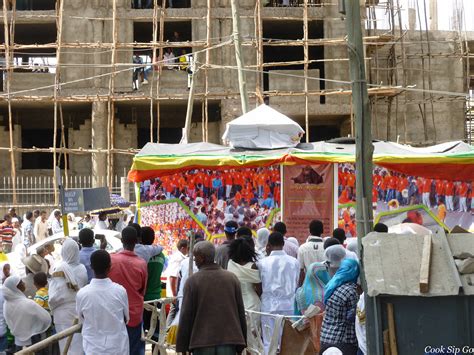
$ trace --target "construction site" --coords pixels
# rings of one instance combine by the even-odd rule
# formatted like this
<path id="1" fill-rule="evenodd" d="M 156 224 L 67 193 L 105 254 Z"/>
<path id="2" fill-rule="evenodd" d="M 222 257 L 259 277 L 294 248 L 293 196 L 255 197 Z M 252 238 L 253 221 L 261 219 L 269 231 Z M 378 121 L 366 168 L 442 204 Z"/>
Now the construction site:
<path id="1" fill-rule="evenodd" d="M 0 156 L 2 163 L 0 179 L 0 209 L 10 206 L 58 205 L 56 166 L 60 166 L 66 188 L 107 186 L 112 189 L 120 189 L 120 178 L 125 178 L 135 153 L 148 142 L 180 143 L 187 113 L 192 108 L 189 142 L 207 142 L 220 144 L 226 124 L 242 114 L 231 10 L 229 0 L 133 1 L 128 0 L 14 1 L 3 0 L 1 40 L 3 77 L 0 98 Z M 373 138 L 420 146 L 456 140 L 471 142 L 473 131 L 472 91 L 474 86 L 474 33 L 471 27 L 474 11 L 472 4 L 458 0 L 361 0 L 364 33 L 365 59 L 372 118 Z M 264 102 L 299 123 L 306 133 L 301 141 L 312 142 L 354 135 L 353 113 L 345 23 L 336 0 L 239 0 L 239 9 L 245 81 L 251 108 Z M 189 85 L 190 64 L 180 59 L 193 57 L 192 89 Z M 175 63 L 164 56 L 173 52 Z"/>

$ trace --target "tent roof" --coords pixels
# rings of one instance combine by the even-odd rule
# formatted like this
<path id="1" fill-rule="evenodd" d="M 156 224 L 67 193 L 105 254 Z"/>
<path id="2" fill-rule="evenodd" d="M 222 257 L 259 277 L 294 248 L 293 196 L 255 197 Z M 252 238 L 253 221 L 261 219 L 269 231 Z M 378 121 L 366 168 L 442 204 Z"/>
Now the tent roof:
<path id="1" fill-rule="evenodd" d="M 222 169 L 267 166 L 277 164 L 291 165 L 300 164 L 333 163 L 355 162 L 355 144 L 347 144 L 323 142 L 303 143 L 294 148 L 288 148 L 268 150 L 256 150 L 234 149 L 224 146 L 208 143 L 168 144 L 149 143 L 133 158 L 133 164 L 129 173 L 129 180 L 136 182 L 142 181 L 152 178 L 194 168 Z M 417 148 L 390 142 L 378 141 L 374 143 L 374 163 L 384 167 L 410 175 L 423 176 L 432 178 L 454 180 L 474 181 L 474 151 L 473 147 L 461 141 L 450 142 L 422 148 Z"/>
<path id="2" fill-rule="evenodd" d="M 259 148 L 257 149 L 265 148 L 272 149 L 284 147 L 293 147 L 299 143 L 300 139 L 304 132 L 300 125 L 288 117 L 269 106 L 263 104 L 226 124 L 226 129 L 222 138 L 225 141 L 229 141 L 231 146 L 236 147 Z"/>

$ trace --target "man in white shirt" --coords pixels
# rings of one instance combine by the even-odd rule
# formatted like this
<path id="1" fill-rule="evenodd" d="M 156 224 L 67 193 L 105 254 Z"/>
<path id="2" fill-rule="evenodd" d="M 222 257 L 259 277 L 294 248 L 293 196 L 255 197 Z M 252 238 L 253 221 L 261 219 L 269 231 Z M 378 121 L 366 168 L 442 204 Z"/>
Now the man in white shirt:
<path id="1" fill-rule="evenodd" d="M 127 294 L 125 288 L 118 284 L 111 281 L 108 276 L 111 266 L 111 259 L 109 254 L 103 250 L 97 250 L 91 256 L 91 266 L 94 271 L 95 275 L 90 284 L 79 290 L 76 300 L 76 308 L 79 319 L 82 324 L 83 347 L 85 354 L 129 354 L 129 343 L 126 325 L 129 320 L 129 311 Z"/>
<path id="2" fill-rule="evenodd" d="M 51 223 L 51 225 L 52 233 L 55 234 L 62 232 L 63 232 L 63 227 L 61 221 L 61 212 L 58 210 L 57 209 L 54 213 L 54 217 Z"/>
<path id="3" fill-rule="evenodd" d="M 166 68 L 170 70 L 177 68 L 175 66 L 175 56 L 171 48 L 167 48 L 165 51 L 164 58 L 164 62 L 166 65 L 167 63 Z"/>
<path id="4" fill-rule="evenodd" d="M 103 212 L 101 212 L 98 217 L 98 221 L 94 228 L 94 230 L 106 230 L 108 229 L 107 214 Z"/>
<path id="5" fill-rule="evenodd" d="M 299 285 L 301 286 L 304 280 L 306 271 L 312 263 L 317 262 L 322 262 L 325 260 L 324 256 L 323 239 L 321 236 L 323 232 L 323 223 L 318 220 L 312 220 L 309 225 L 309 229 L 310 235 L 307 239 L 306 242 L 299 247 L 298 254 L 297 258 L 300 264 L 300 274 Z"/>
<path id="6" fill-rule="evenodd" d="M 166 297 L 176 297 L 177 293 L 178 279 L 181 263 L 186 257 L 188 253 L 188 240 L 186 239 L 179 240 L 177 246 L 177 250 L 170 257 L 168 262 L 168 266 L 165 271 L 163 275 L 167 277 L 166 288 Z M 170 325 L 174 319 L 176 315 L 177 311 L 176 307 L 172 303 L 170 310 L 167 321 L 167 324 Z"/>
<path id="7" fill-rule="evenodd" d="M 298 281 L 300 267 L 298 261 L 294 258 L 286 254 L 283 249 L 285 241 L 283 235 L 277 232 L 273 232 L 268 239 L 266 250 L 269 255 L 265 258 L 261 259 L 257 264 L 260 274 L 262 282 L 261 311 L 265 313 L 269 313 L 281 315 L 292 315 L 294 311 L 295 293 Z M 275 317 L 267 316 L 261 316 L 263 341 L 266 355 L 268 353 L 275 326 Z"/>
<path id="8" fill-rule="evenodd" d="M 44 210 L 40 212 L 40 216 L 36 219 L 34 227 L 34 235 L 37 242 L 41 241 L 49 236 L 48 229 L 47 218 L 47 214 Z"/>

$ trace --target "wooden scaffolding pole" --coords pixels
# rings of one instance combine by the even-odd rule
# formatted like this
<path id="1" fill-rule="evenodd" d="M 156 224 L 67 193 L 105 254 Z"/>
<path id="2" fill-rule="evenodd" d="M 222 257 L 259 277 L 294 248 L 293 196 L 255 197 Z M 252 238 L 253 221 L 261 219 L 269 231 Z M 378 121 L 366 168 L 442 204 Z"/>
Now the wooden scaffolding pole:
<path id="1" fill-rule="evenodd" d="M 65 134 L 65 129 L 63 113 L 62 105 L 63 104 L 59 103 L 60 125 L 61 123 L 61 147 L 67 149 L 67 144 Z M 69 185 L 68 184 L 68 162 L 67 151 L 63 150 L 65 151 L 62 151 L 62 155 L 64 160 L 64 167 L 65 181 L 64 185 L 65 189 L 68 189 Z"/>
<path id="2" fill-rule="evenodd" d="M 264 98 L 262 92 L 263 65 L 263 36 L 262 29 L 261 6 L 262 8 L 261 0 L 257 0 L 255 7 L 255 19 L 254 23 L 255 31 L 255 37 L 257 42 L 256 59 L 258 69 L 258 73 L 256 73 L 256 95 L 259 103 L 262 104 L 264 103 Z"/>
<path id="3" fill-rule="evenodd" d="M 402 63 L 402 78 L 403 84 L 402 82 L 403 88 L 407 86 L 406 63 L 406 55 L 404 43 L 404 37 L 402 23 L 402 19 L 400 7 L 400 0 L 396 0 L 397 4 L 398 14 L 397 13 L 400 36 L 400 44 Z M 408 143 L 407 112 L 407 92 L 403 93 L 404 99 L 403 110 L 404 132 L 404 143 Z"/>
<path id="4" fill-rule="evenodd" d="M 155 80 L 155 64 L 154 64 L 157 60 L 156 55 L 156 51 L 157 47 L 153 46 L 152 54 L 151 59 L 152 57 L 152 68 L 151 66 L 152 76 L 150 84 L 149 82 L 150 88 L 150 142 L 154 142 L 154 116 L 153 111 L 154 107 L 153 90 L 153 84 Z M 158 29 L 158 1 L 154 0 L 153 3 L 153 35 L 152 33 L 153 40 L 156 44 L 157 39 Z M 144 71 L 146 71 L 146 67 L 144 67 Z"/>
<path id="5" fill-rule="evenodd" d="M 423 0 L 424 8 L 425 35 L 426 36 L 428 56 L 428 88 L 430 91 L 429 98 L 430 96 L 431 115 L 433 127 L 434 135 L 434 143 L 438 142 L 437 141 L 437 132 L 435 119 L 435 115 L 433 99 L 433 95 L 430 90 L 433 90 L 433 85 L 431 71 L 432 66 L 431 65 L 431 45 L 429 35 L 427 12 L 426 0 Z M 420 23 L 420 29 L 421 27 L 421 21 Z"/>
<path id="6" fill-rule="evenodd" d="M 57 7 L 56 6 L 57 14 L 57 41 L 56 60 L 55 83 L 53 101 L 54 99 L 54 117 L 53 140 L 53 173 L 54 203 L 57 207 L 59 205 L 58 184 L 58 179 L 56 165 L 57 167 L 57 154 L 56 150 L 57 146 L 56 142 L 57 142 L 58 114 L 58 96 L 60 89 L 60 76 L 61 56 L 62 32 L 63 18 L 64 0 L 58 0 Z"/>
<path id="7" fill-rule="evenodd" d="M 309 134 L 309 110 L 308 87 L 308 62 L 309 58 L 308 37 L 308 0 L 304 0 L 303 15 L 303 24 L 304 46 L 304 83 L 305 105 L 305 125 L 306 139 L 306 143 L 309 143 L 310 139 Z"/>
<path id="8" fill-rule="evenodd" d="M 107 146 L 107 185 L 111 190 L 113 183 L 114 159 L 112 151 L 114 148 L 114 142 L 115 128 L 114 124 L 115 118 L 115 106 L 112 97 L 115 91 L 116 59 L 117 52 L 116 48 L 118 40 L 117 11 L 117 5 L 116 0 L 112 0 L 112 29 L 113 45 L 111 55 L 111 59 L 112 71 L 109 80 L 108 116 L 107 114 L 108 120 L 107 129 L 108 133 Z"/>
<path id="9" fill-rule="evenodd" d="M 206 28 L 206 44 L 205 63 L 206 65 L 204 69 L 205 79 L 205 94 L 203 104 L 203 114 L 202 135 L 202 139 L 204 142 L 208 142 L 208 124 L 209 120 L 208 103 L 209 87 L 208 68 L 210 61 L 211 35 L 211 9 L 212 5 L 211 0 L 207 0 L 207 5 Z M 197 69 L 197 58 L 195 58 L 196 67 Z M 193 72 L 193 83 L 195 79 Z"/>
<path id="10" fill-rule="evenodd" d="M 162 0 L 161 3 L 160 13 L 159 36 L 159 47 L 158 70 L 158 77 L 156 83 L 156 95 L 157 125 L 157 137 L 156 142 L 159 143 L 160 141 L 160 126 L 161 122 L 160 107 L 160 84 L 163 68 L 163 54 L 164 32 L 164 25 L 166 10 L 166 0 Z"/>
<path id="11" fill-rule="evenodd" d="M 9 26 L 8 23 L 8 4 L 11 4 L 14 10 L 16 6 L 16 0 L 12 3 L 8 0 L 3 0 L 3 14 L 4 26 L 5 48 L 6 74 L 6 87 L 7 95 L 8 111 L 9 133 L 10 153 L 11 167 L 12 189 L 12 195 L 13 205 L 17 205 L 16 178 L 16 169 L 14 149 L 13 132 L 13 121 L 11 103 L 11 94 L 10 96 L 11 86 L 10 79 L 13 71 L 12 66 L 12 54 L 10 44 L 11 39 Z M 13 25 L 13 18 L 12 23 Z"/>

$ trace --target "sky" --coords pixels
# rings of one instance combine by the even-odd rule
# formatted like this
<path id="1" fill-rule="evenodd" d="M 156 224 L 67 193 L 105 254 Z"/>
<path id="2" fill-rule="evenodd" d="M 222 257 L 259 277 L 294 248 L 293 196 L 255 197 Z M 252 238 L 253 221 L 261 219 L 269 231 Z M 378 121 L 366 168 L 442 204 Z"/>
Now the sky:
<path id="1" fill-rule="evenodd" d="M 447 31 L 451 30 L 455 30 L 455 9 L 461 12 L 463 21 L 462 28 L 463 31 L 474 31 L 474 0 L 399 0 L 401 9 L 402 21 L 404 29 L 408 28 L 408 9 L 411 8 L 415 9 L 419 8 L 421 12 L 421 20 L 422 24 L 421 28 L 425 30 L 424 15 L 424 5 L 426 1 L 426 7 L 428 19 L 428 26 L 430 26 L 430 1 L 437 1 L 438 13 L 437 17 L 438 23 L 438 30 L 443 30 Z M 388 15 L 387 11 L 383 7 L 387 4 L 387 0 L 381 0 L 376 11 L 377 19 L 381 19 L 377 23 L 377 27 L 381 29 L 388 29 L 389 27 L 387 19 Z M 416 28 L 419 29 L 418 15 Z M 399 19 L 394 19 L 397 24 Z M 392 0 L 396 4 L 398 0 Z"/>

